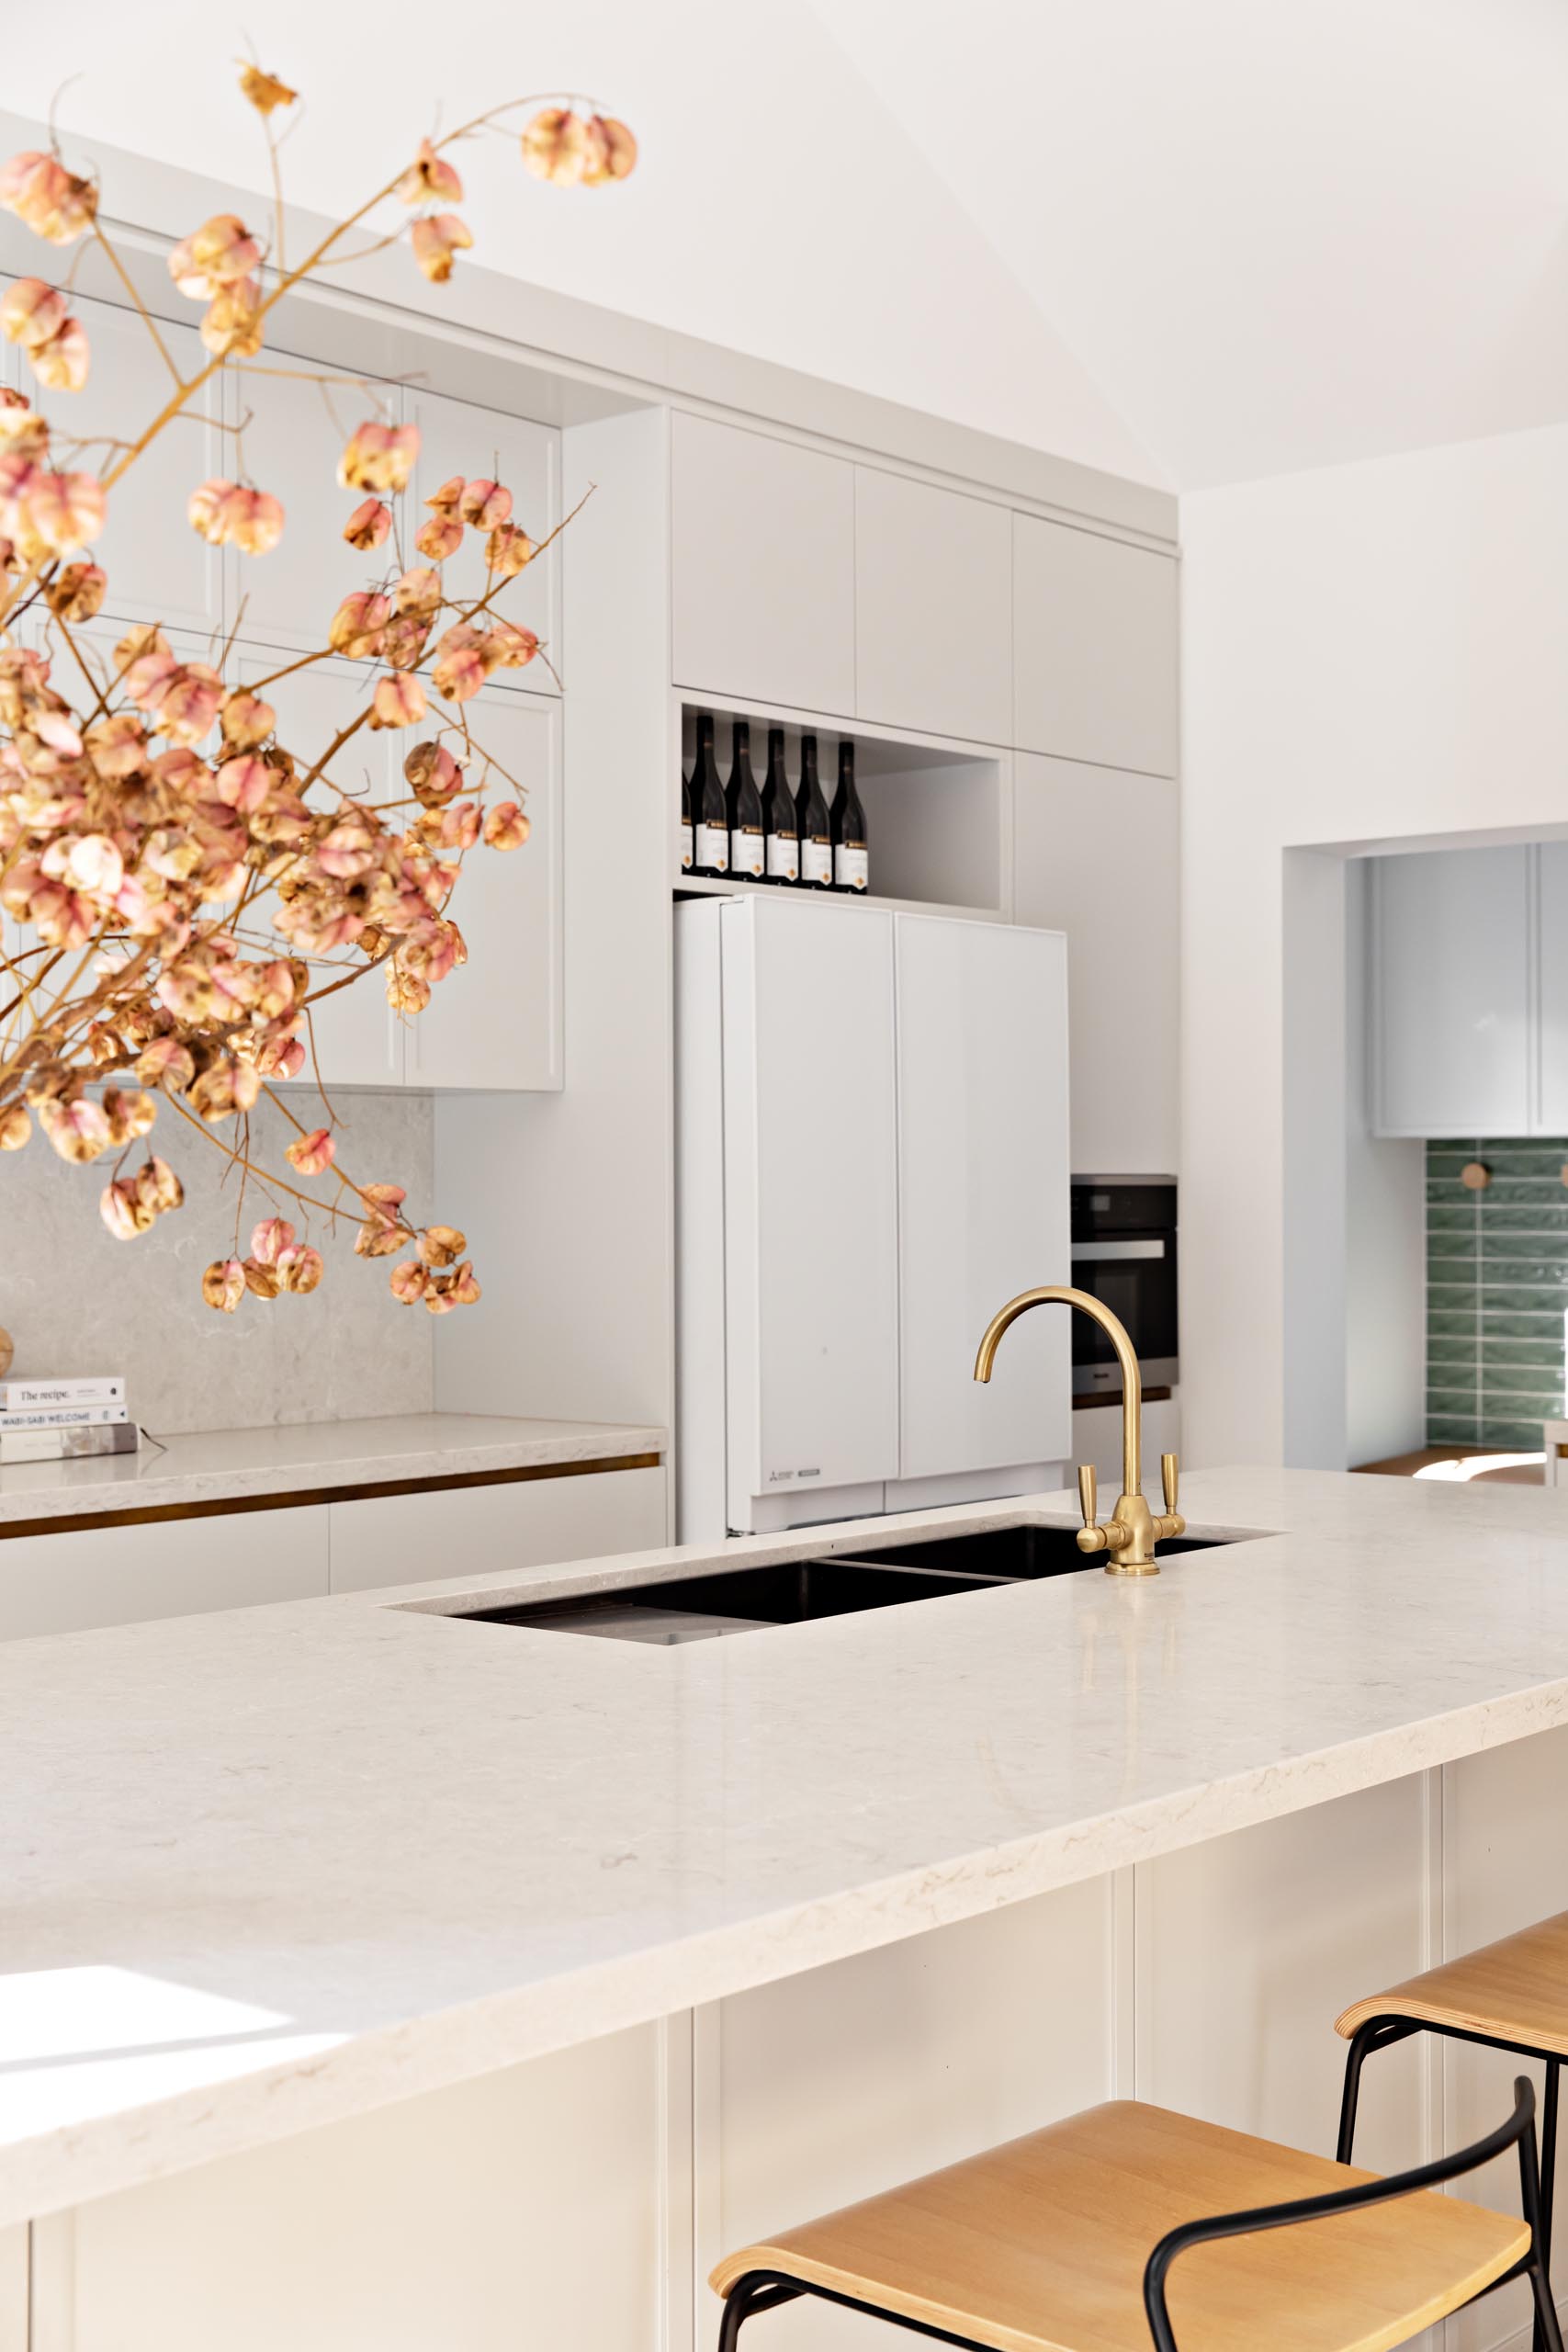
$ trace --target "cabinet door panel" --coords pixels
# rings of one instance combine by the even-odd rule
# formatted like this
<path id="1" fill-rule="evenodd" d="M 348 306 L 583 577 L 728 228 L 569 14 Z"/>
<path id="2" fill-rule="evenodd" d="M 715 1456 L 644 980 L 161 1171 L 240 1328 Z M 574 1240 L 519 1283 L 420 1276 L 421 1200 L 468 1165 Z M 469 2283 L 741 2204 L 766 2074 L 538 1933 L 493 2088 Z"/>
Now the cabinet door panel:
<path id="1" fill-rule="evenodd" d="M 439 1578 L 448 1574 L 480 1575 L 656 1547 L 665 1541 L 665 1474 L 662 1467 L 648 1467 L 384 1498 L 331 1503 L 331 1589 L 335 1593 Z"/>
<path id="2" fill-rule="evenodd" d="M 322 1595 L 328 1591 L 326 1506 L 300 1507 L 282 1510 L 121 1527 L 88 1528 L 11 1539 L 0 1547 L 0 1639 L 68 1632 Z"/>
<path id="3" fill-rule="evenodd" d="M 850 715 L 854 711 L 854 469 L 849 463 L 756 434 L 677 413 L 671 419 L 672 484 L 673 673 L 676 683 L 807 709 Z"/>
<path id="4" fill-rule="evenodd" d="M 560 711 L 556 702 L 489 690 L 466 706 L 476 750 L 472 774 L 482 774 L 484 752 L 491 754 L 501 768 L 486 796 L 486 806 L 515 797 L 513 780 L 525 789 L 531 836 L 520 851 L 500 854 L 480 842 L 466 854 L 451 908 L 468 948 L 468 960 L 434 987 L 427 1008 L 406 1025 L 408 1082 L 423 1087 L 458 1090 L 554 1091 L 562 1085 L 562 862 Z"/>
<path id="5" fill-rule="evenodd" d="M 1539 879 L 1538 1114 L 1537 1131 L 1551 1136 L 1568 1135 L 1568 843 L 1551 842 L 1540 845 L 1537 852 Z"/>
<path id="6" fill-rule="evenodd" d="M 750 899 L 724 909 L 725 1155 L 730 1252 L 727 1259 L 727 1310 L 731 1373 L 731 1494 L 775 1495 L 887 1478 L 897 1474 L 897 1279 L 893 941 L 890 917 Z"/>
<path id="7" fill-rule="evenodd" d="M 283 353 L 268 354 L 266 364 L 307 371 L 299 376 L 236 374 L 226 384 L 231 423 L 246 419 L 241 446 L 245 470 L 256 487 L 279 498 L 285 508 L 285 527 L 276 548 L 260 557 L 230 552 L 229 597 L 231 611 L 244 602 L 243 634 L 250 639 L 310 650 L 325 646 L 333 613 L 346 594 L 374 586 L 396 569 L 393 539 L 377 552 L 353 550 L 343 538 L 343 527 L 366 493 L 338 487 L 335 468 L 348 435 L 364 420 L 400 423 L 402 394 L 395 384 L 323 385 L 308 378 L 315 363 Z M 404 547 L 413 560 L 403 499 L 386 499 L 402 523 Z M 220 470 L 234 471 L 231 459 Z"/>
<path id="8" fill-rule="evenodd" d="M 1529 1121 L 1529 850 L 1512 847 L 1400 855 L 1375 860 L 1373 889 L 1376 1004 L 1374 1123 L 1380 1133 L 1418 1135 L 1526 1134 Z"/>
<path id="9" fill-rule="evenodd" d="M 222 629 L 220 556 L 191 529 L 186 514 L 189 494 L 203 480 L 233 469 L 222 461 L 215 424 L 220 385 L 215 378 L 189 401 L 186 414 L 172 420 L 108 494 L 107 525 L 92 553 L 108 575 L 105 611 L 119 619 L 152 620 L 199 634 L 204 655 L 209 636 Z M 133 437 L 149 424 L 169 398 L 173 381 L 143 322 L 131 311 L 85 298 L 73 303 L 91 341 L 88 380 L 80 393 L 37 392 L 37 398 L 57 437 L 76 436 L 88 443 L 85 461 L 98 471 L 114 455 L 93 436 Z M 188 326 L 159 325 L 171 356 L 188 379 L 209 362 L 197 334 Z M 21 380 L 31 395 L 30 371 L 24 364 Z"/>
<path id="10" fill-rule="evenodd" d="M 402 1083 L 404 1065 L 403 1028 L 387 1003 L 382 976 L 370 974 L 310 1008 L 319 1074 L 324 1085 L 387 1087 Z M 327 662 L 276 680 L 260 689 L 276 711 L 279 741 L 301 762 L 310 765 L 369 697 L 373 674 L 369 666 Z M 361 729 L 328 764 L 325 775 L 352 795 L 389 798 L 393 777 L 389 748 L 400 737 Z M 356 951 L 312 959 L 315 986 L 324 986 L 364 963 Z M 245 684 L 264 676 L 271 665 L 262 656 L 243 656 L 238 666 Z M 309 1083 L 309 1067 L 299 1084 Z"/>
<path id="11" fill-rule="evenodd" d="M 1059 928 L 1067 940 L 1072 1168 L 1078 1172 L 1174 1173 L 1178 1150 L 1179 810 L 1178 786 L 1168 780 L 1020 753 L 1014 763 L 1014 912 L 1018 922 Z M 1107 934 L 1104 895 L 1112 854 L 1117 899 L 1138 910 L 1135 953 L 1116 953 Z"/>
<path id="12" fill-rule="evenodd" d="M 1001 506 L 863 467 L 855 468 L 856 710 L 872 721 L 964 739 L 1002 743 L 1010 741 L 1011 514 Z"/>
<path id="13" fill-rule="evenodd" d="M 1065 1457 L 1070 1430 L 1070 1333 L 1066 1309 L 1031 1314 L 1010 1332 L 989 1385 L 973 1381 L 974 1354 L 989 1317 L 1012 1295 L 1033 1284 L 1069 1281 L 1066 943 L 1058 933 L 902 915 L 896 920 L 899 1156 L 901 1475 L 906 1478 Z"/>
<path id="14" fill-rule="evenodd" d="M 1175 775 L 1178 763 L 1177 569 L 1174 558 L 1086 531 L 1018 514 L 1014 519 L 1014 741 L 1017 745 L 1066 758 L 1167 775 Z"/>
<path id="15" fill-rule="evenodd" d="M 414 392 L 405 392 L 405 414 L 420 428 L 421 443 L 408 506 L 409 561 L 422 561 L 412 539 L 431 514 L 424 501 L 450 477 L 485 475 L 503 482 L 513 494 L 513 519 L 539 543 L 559 520 L 559 435 L 553 428 L 435 394 Z M 502 591 L 495 608 L 505 617 L 535 630 L 559 664 L 559 542 Z M 489 585 L 484 535 L 466 529 L 463 544 L 444 566 L 448 596 L 468 602 L 483 594 Z M 491 684 L 555 694 L 555 682 L 537 660 L 525 671 L 497 672 Z"/>

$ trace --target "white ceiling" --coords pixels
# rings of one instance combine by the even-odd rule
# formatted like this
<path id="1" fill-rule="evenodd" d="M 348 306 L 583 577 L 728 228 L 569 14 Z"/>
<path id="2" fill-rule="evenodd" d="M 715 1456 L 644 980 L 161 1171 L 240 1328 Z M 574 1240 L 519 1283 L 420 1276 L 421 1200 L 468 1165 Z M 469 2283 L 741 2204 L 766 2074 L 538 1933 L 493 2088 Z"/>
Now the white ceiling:
<path id="1" fill-rule="evenodd" d="M 967 0 L 963 11 L 921 0 L 560 0 L 550 12 L 479 0 L 443 12 L 423 0 L 270 0 L 249 18 L 268 64 L 302 86 L 310 103 L 289 148 L 289 192 L 310 206 L 347 207 L 399 163 L 431 119 L 433 92 L 449 125 L 511 90 L 586 87 L 635 124 L 644 162 L 625 187 L 572 195 L 527 181 L 509 143 L 488 140 L 463 158 L 479 255 L 489 266 L 1112 469 L 1188 489 L 1568 418 L 1568 5 L 1550 0 Z M 39 114 L 71 74 L 57 111 L 66 138 L 140 149 L 259 190 L 265 161 L 208 0 L 163 0 L 152 19 L 113 0 L 76 0 L 72 9 L 17 12 L 6 28 L 6 105 Z"/>

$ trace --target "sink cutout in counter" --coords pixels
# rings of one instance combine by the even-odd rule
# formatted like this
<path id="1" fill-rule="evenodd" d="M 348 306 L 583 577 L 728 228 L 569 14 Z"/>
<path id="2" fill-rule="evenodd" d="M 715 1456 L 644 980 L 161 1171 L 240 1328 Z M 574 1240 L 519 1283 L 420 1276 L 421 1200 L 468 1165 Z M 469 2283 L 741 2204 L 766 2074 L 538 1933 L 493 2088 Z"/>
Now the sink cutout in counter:
<path id="1" fill-rule="evenodd" d="M 528 1603 L 460 1612 L 463 1622 L 513 1626 L 669 1646 L 1079 1573 L 1104 1573 L 1101 1561 L 1077 1552 L 1074 1529 L 1026 1524 L 871 1547 L 863 1554 L 717 1570 Z M 1188 1536 L 1160 1545 L 1160 1558 L 1214 1547 L 1230 1540 Z"/>

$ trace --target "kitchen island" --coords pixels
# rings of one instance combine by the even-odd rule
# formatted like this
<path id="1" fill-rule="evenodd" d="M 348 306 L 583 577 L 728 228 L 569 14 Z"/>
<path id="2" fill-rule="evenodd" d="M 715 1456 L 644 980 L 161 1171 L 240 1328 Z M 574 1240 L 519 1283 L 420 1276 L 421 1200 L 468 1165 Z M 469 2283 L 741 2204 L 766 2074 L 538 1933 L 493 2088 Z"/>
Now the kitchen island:
<path id="1" fill-rule="evenodd" d="M 1244 1469 L 1194 1476 L 1182 1496 L 1191 1534 L 1237 1539 L 1177 1557 L 1146 1583 L 1086 1572 L 671 1648 L 463 1620 L 460 1611 L 685 1573 L 707 1555 L 670 1551 L 64 1636 L 0 1647 L 5 1978 L 0 1979 L 0 2223 L 13 2224 L 0 2291 L 0 2346 L 30 2298 L 32 2352 L 292 2346 L 560 2344 L 592 2352 L 708 2342 L 713 2316 L 698 2274 L 723 2245 L 1110 2095 L 1138 2094 L 1325 2149 L 1337 2098 L 1337 2009 L 1437 1959 L 1568 1905 L 1568 1494 Z M 1368 2070 L 1362 2150 L 1370 2163 L 1407 2161 L 1502 2114 L 1506 2058 L 1407 2044 Z M 1077 1518 L 1059 1496 L 729 1544 L 726 1563 L 862 1554 L 881 1538 Z M 862 2324 L 818 2310 L 766 2324 L 779 2347 L 875 2341 Z M 1499 2342 L 1518 2317 L 1500 2297 L 1457 2324 L 1464 2346 Z"/>

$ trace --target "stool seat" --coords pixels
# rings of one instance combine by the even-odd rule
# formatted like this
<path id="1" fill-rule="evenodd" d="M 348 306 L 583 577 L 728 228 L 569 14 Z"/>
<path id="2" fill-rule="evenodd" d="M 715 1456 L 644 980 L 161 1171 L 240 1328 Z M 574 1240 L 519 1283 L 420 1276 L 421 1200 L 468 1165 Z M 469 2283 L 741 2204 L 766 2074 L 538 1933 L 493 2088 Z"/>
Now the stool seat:
<path id="1" fill-rule="evenodd" d="M 1170 2229 L 1196 2219 L 1342 2190 L 1372 2175 L 1140 2102 L 1111 2102 L 730 2255 L 712 2273 L 712 2285 L 725 2296 L 750 2272 L 774 2272 L 998 2352 L 1150 2352 L 1142 2282 L 1150 2251 Z M 1461 2306 L 1529 2253 L 1529 2224 L 1427 2189 L 1384 2204 L 1191 2248 L 1177 2259 L 1168 2282 L 1171 2320 L 1182 2343 L 1222 2352 L 1384 2352 Z"/>
<path id="2" fill-rule="evenodd" d="M 1356 2002 L 1337 2019 L 1337 2030 L 1347 2039 L 1372 2017 L 1403 2017 L 1467 2034 L 1525 2045 L 1533 2051 L 1568 2056 L 1568 1915 L 1567 1911 L 1403 1982 L 1382 1994 Z"/>

